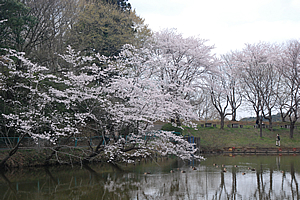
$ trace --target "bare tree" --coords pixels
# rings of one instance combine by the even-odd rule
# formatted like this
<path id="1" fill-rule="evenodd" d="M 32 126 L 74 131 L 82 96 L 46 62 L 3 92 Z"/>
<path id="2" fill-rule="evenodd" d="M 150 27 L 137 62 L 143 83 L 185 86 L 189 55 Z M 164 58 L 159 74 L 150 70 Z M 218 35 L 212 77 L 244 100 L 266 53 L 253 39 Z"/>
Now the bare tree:
<path id="1" fill-rule="evenodd" d="M 278 89 L 279 83 L 278 74 L 275 70 L 276 56 L 277 50 L 276 46 L 266 43 L 260 43 L 253 45 L 247 44 L 245 48 L 240 52 L 235 52 L 234 56 L 236 61 L 237 68 L 237 75 L 238 73 L 241 80 L 242 86 L 245 99 L 251 104 L 256 114 L 257 119 L 260 121 L 260 137 L 262 137 L 262 126 L 261 126 L 263 118 L 268 119 L 272 129 L 272 111 L 276 104 L 277 100 L 276 96 Z"/>
<path id="2" fill-rule="evenodd" d="M 279 110 L 280 115 L 281 119 L 282 122 L 286 122 L 286 121 L 288 114 L 286 109 L 286 105 L 288 104 L 289 95 L 287 87 L 285 87 L 284 82 L 282 79 L 280 83 L 281 85 L 279 91 L 278 89 L 277 98 L 277 107 Z"/>
<path id="3" fill-rule="evenodd" d="M 224 66 L 219 66 L 219 71 L 220 72 L 209 75 L 210 78 L 208 80 L 207 89 L 209 92 L 211 100 L 211 102 L 219 114 L 220 119 L 221 129 L 224 129 L 224 124 L 226 116 L 231 115 L 232 115 L 232 111 L 229 110 L 230 105 L 230 91 L 228 83 L 228 79 L 226 79 L 226 75 Z"/>
<path id="4" fill-rule="evenodd" d="M 264 106 L 262 110 L 263 117 L 269 121 L 270 130 L 272 130 L 272 112 L 277 105 L 279 100 L 278 97 L 278 92 L 279 94 L 281 84 L 280 83 L 281 76 L 279 74 L 278 70 L 276 70 L 275 64 L 270 63 L 264 67 L 264 73 L 265 75 L 263 80 L 265 87 L 263 88 L 262 95 L 263 104 Z"/>
<path id="5" fill-rule="evenodd" d="M 61 53 L 65 51 L 66 45 L 66 32 L 71 28 L 73 24 L 76 20 L 80 8 L 79 4 L 79 0 L 55 0 L 51 1 L 45 0 L 23 0 L 24 4 L 30 8 L 30 15 L 34 17 L 36 21 L 35 25 L 25 34 L 25 42 L 22 48 L 22 51 L 25 51 L 27 56 L 28 56 L 34 61 L 49 67 L 51 66 L 52 70 L 55 71 L 53 67 L 58 65 L 56 53 Z"/>
<path id="6" fill-rule="evenodd" d="M 236 121 L 237 113 L 237 109 L 241 106 L 242 102 L 242 92 L 240 86 L 239 80 L 236 74 L 236 72 L 233 58 L 231 54 L 227 54 L 222 56 L 222 59 L 226 68 L 225 75 L 228 80 L 228 98 L 232 113 L 232 121 Z"/>
<path id="7" fill-rule="evenodd" d="M 208 120 L 214 120 L 219 119 L 219 114 L 212 104 L 211 103 L 211 98 L 209 92 L 204 88 L 200 88 L 196 93 L 191 100 L 194 110 L 195 113 L 197 113 L 199 119 L 207 121 Z"/>
<path id="8" fill-rule="evenodd" d="M 290 138 L 293 138 L 294 130 L 296 121 L 299 119 L 299 112 L 300 92 L 299 94 L 300 86 L 300 79 L 299 75 L 300 65 L 300 42 L 297 40 L 293 40 L 286 43 L 283 53 L 281 57 L 281 62 L 279 67 L 281 71 L 281 74 L 283 78 L 283 83 L 286 89 L 286 97 L 288 98 L 283 107 L 286 110 L 287 116 L 290 122 Z"/>

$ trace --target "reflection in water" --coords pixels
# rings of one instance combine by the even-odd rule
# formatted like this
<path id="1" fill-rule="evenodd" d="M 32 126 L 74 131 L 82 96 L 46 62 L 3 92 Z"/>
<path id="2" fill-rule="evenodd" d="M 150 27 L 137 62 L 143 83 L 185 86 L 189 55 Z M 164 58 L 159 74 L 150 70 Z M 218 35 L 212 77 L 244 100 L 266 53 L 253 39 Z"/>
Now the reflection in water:
<path id="1" fill-rule="evenodd" d="M 233 157 L 216 156 L 209 157 L 204 161 L 200 163 L 191 163 L 196 166 L 197 170 L 190 168 L 188 163 L 185 164 L 176 160 L 168 159 L 158 163 L 149 161 L 141 163 L 135 166 L 118 166 L 105 164 L 91 165 L 85 165 L 81 168 L 59 167 L 26 170 L 22 171 L 10 172 L 0 174 L 0 199 L 210 199 L 300 199 L 298 182 L 300 174 L 299 161 L 292 156 L 239 156 Z M 224 168 L 213 166 L 213 163 L 226 164 L 226 171 Z M 187 172 L 181 174 L 181 169 Z M 171 168 L 175 173 L 170 173 Z M 145 175 L 144 172 L 150 172 Z"/>
<path id="2" fill-rule="evenodd" d="M 292 176 L 291 185 L 290 183 L 292 190 L 292 196 L 298 198 L 296 199 L 300 199 L 299 196 L 298 184 L 295 173 L 294 164 L 293 162 L 291 165 L 291 178 Z M 293 188 L 293 181 L 295 184 L 295 190 L 293 190 L 294 186 Z"/>

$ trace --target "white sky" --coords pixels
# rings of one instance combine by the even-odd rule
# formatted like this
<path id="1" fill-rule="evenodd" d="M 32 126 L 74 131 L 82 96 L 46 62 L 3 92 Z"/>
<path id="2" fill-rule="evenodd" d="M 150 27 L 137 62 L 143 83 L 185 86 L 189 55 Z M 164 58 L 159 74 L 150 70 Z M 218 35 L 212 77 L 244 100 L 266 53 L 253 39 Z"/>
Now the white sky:
<path id="1" fill-rule="evenodd" d="M 300 39 L 300 0 L 128 0 L 136 11 L 138 15 L 145 19 L 145 23 L 154 31 L 158 31 L 164 28 L 175 28 L 186 37 L 193 36 L 209 40 L 208 45 L 215 45 L 215 53 L 220 54 L 224 54 L 232 50 L 242 49 L 245 43 L 256 43 L 260 41 L 273 42 L 281 43 L 291 39 Z"/>

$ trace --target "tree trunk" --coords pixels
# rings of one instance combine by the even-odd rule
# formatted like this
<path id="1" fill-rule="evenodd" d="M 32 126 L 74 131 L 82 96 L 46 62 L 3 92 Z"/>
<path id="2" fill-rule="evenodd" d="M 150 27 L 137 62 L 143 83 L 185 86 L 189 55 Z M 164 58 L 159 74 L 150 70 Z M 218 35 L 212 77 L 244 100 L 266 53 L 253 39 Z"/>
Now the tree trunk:
<path id="1" fill-rule="evenodd" d="M 295 121 L 291 121 L 290 124 L 290 137 L 292 140 L 293 137 L 295 125 Z"/>
<path id="2" fill-rule="evenodd" d="M 49 162 L 50 160 L 55 154 L 62 146 L 60 145 L 59 147 L 58 145 L 46 159 L 44 164 L 47 165 L 49 165 Z M 73 137 L 74 134 L 72 134 L 65 140 L 64 145 L 66 145 L 71 137 Z"/>
<path id="3" fill-rule="evenodd" d="M 262 139 L 262 117 L 261 116 L 259 121 L 260 123 L 260 136 Z"/>
<path id="4" fill-rule="evenodd" d="M 176 115 L 176 122 L 177 126 L 181 126 L 182 125 L 180 119 L 179 115 Z"/>
<path id="5" fill-rule="evenodd" d="M 235 111 L 233 112 L 232 113 L 232 120 L 230 121 L 237 121 L 236 118 L 236 111 Z"/>
<path id="6" fill-rule="evenodd" d="M 256 115 L 256 119 L 260 121 L 260 116 L 258 111 L 255 111 Z"/>
<path id="7" fill-rule="evenodd" d="M 286 122 L 285 117 L 282 111 L 281 110 L 280 114 L 282 122 Z"/>
<path id="8" fill-rule="evenodd" d="M 105 149 L 100 149 L 100 148 L 102 144 L 105 139 L 102 137 L 99 142 L 95 150 L 88 156 L 83 159 L 83 163 L 87 163 L 91 161 L 90 160 L 96 156 L 102 151 Z"/>
<path id="9" fill-rule="evenodd" d="M 272 115 L 271 109 L 268 109 L 268 116 L 265 116 L 264 111 L 263 114 L 264 118 L 268 120 L 269 122 L 269 130 L 272 131 L 273 131 L 273 127 L 271 126 L 273 126 L 272 121 L 273 120 Z"/>
<path id="10" fill-rule="evenodd" d="M 272 131 L 273 131 L 273 124 L 271 119 L 269 122 L 269 130 Z"/>
<path id="11" fill-rule="evenodd" d="M 223 131 L 224 127 L 225 116 L 221 115 L 221 123 L 220 121 L 221 125 L 221 126 L 220 130 L 221 128 Z"/>
<path id="12" fill-rule="evenodd" d="M 25 135 L 24 133 L 19 139 L 18 143 L 15 145 L 15 146 L 9 153 L 1 162 L 0 165 L 0 169 L 4 169 L 6 161 L 14 155 L 17 151 L 22 140 L 24 139 Z"/>

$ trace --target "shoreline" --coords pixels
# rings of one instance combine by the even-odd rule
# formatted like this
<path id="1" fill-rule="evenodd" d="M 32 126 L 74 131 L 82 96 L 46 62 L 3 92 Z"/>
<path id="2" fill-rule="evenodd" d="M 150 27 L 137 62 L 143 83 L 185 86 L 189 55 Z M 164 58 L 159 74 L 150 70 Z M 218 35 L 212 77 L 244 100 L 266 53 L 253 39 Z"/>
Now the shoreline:
<path id="1" fill-rule="evenodd" d="M 291 155 L 300 153 L 300 148 L 289 148 L 285 147 L 269 148 L 235 148 L 230 147 L 230 148 L 219 149 L 215 149 L 207 150 L 209 149 L 204 150 L 200 150 L 200 154 L 205 154 L 203 155 L 212 154 L 259 154 L 270 155 L 279 154 L 277 155 L 286 154 L 291 154 Z"/>
<path id="2" fill-rule="evenodd" d="M 73 160 L 72 164 L 65 161 L 69 158 L 63 158 L 59 164 L 56 160 L 52 160 L 49 164 L 45 165 L 45 160 L 48 154 L 45 152 L 42 153 L 37 151 L 31 150 L 22 150 L 18 152 L 16 156 L 11 158 L 7 163 L 6 167 L 9 169 L 27 168 L 36 167 L 54 166 L 65 165 L 82 165 L 83 163 L 78 160 Z M 258 147 L 254 148 L 242 147 L 238 148 L 230 147 L 229 148 L 217 149 L 203 149 L 198 152 L 199 154 L 204 156 L 207 155 L 227 155 L 231 156 L 240 155 L 280 155 L 278 156 L 285 155 L 300 155 L 300 148 L 276 147 L 278 148 L 260 148 Z M 89 163 L 98 163 L 104 162 L 101 160 L 95 160 Z M 0 152 L 0 159 L 3 155 L 4 151 Z M 27 154 L 30 152 L 30 155 Z"/>

